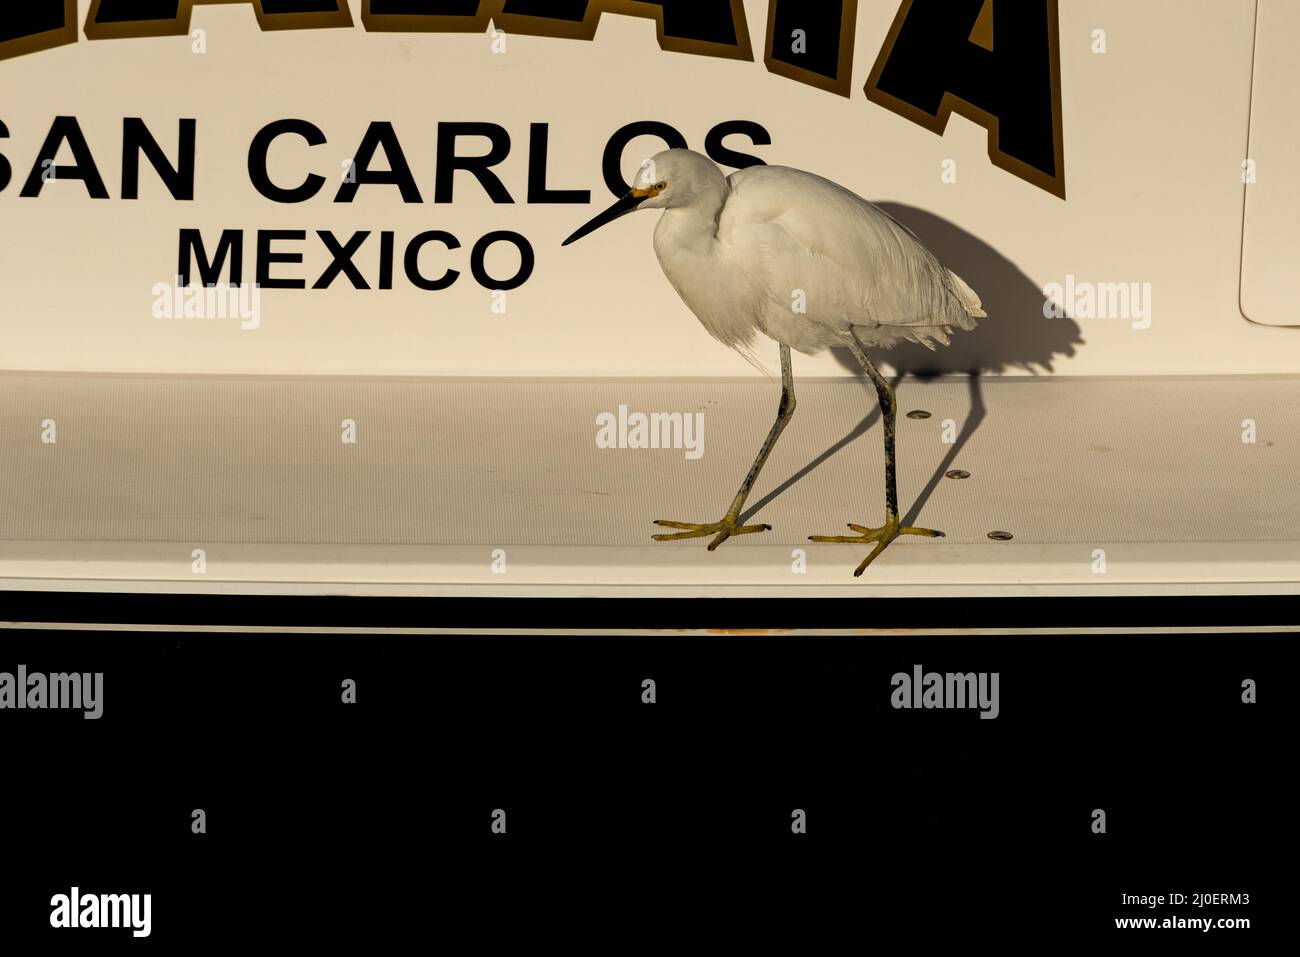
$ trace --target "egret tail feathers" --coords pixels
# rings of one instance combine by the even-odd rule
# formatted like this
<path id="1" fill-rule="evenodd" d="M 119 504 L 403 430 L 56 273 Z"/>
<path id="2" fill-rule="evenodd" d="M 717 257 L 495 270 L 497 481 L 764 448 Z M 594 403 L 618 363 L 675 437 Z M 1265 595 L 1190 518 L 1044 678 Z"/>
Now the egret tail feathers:
<path id="1" fill-rule="evenodd" d="M 952 282 L 955 293 L 969 317 L 976 318 L 986 318 L 987 314 L 982 307 L 982 303 L 978 295 L 961 277 L 949 270 L 948 275 Z M 969 326 L 963 325 L 963 328 L 974 328 L 974 322 Z"/>

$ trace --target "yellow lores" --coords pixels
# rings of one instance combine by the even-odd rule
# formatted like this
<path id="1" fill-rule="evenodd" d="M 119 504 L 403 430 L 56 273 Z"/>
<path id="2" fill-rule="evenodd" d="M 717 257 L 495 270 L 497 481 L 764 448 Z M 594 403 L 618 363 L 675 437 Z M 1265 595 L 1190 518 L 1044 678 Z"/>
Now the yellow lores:
<path id="1" fill-rule="evenodd" d="M 644 200 L 653 198 L 661 194 L 666 188 L 667 183 L 659 182 L 645 188 L 634 188 L 630 191 L 632 196 L 640 200 Z"/>

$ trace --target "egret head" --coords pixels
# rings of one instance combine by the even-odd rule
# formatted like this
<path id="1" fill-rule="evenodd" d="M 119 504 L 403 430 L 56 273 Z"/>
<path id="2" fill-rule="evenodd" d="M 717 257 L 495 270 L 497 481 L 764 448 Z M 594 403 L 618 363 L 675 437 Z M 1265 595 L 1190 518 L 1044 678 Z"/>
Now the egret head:
<path id="1" fill-rule="evenodd" d="M 610 207 L 581 227 L 562 244 L 566 246 L 626 214 L 642 209 L 670 209 L 688 206 L 725 193 L 726 181 L 718 167 L 708 158 L 687 149 L 673 149 L 661 152 L 644 162 L 634 178 L 631 190 Z"/>

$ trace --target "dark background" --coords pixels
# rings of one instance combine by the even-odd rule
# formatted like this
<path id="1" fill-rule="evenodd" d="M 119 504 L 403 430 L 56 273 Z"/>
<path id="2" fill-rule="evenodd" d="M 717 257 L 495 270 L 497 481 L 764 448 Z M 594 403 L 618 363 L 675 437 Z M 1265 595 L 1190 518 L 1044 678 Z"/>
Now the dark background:
<path id="1" fill-rule="evenodd" d="M 728 950 L 744 937 L 793 930 L 811 953 L 903 935 L 922 951 L 939 935 L 988 944 L 1030 936 L 1045 942 L 1131 938 L 1141 948 L 1211 939 L 1238 952 L 1285 934 L 1294 867 L 1296 637 L 1287 635 L 832 637 L 727 634 L 660 637 L 425 636 L 8 630 L 0 633 L 0 671 L 104 671 L 104 717 L 88 722 L 78 712 L 0 711 L 0 932 L 8 943 L 30 934 L 64 946 L 172 949 L 219 942 L 401 937 L 426 946 L 525 938 L 536 948 L 587 944 L 616 952 L 650 939 L 685 952 L 716 938 Z M 843 627 L 835 615 L 914 618 L 922 629 L 952 615 L 985 625 L 996 614 L 1082 627 L 1107 619 L 1209 620 L 1249 606 L 1281 625 L 1286 600 L 1224 598 L 1156 603 L 821 602 L 468 604 L 337 599 L 248 601 L 16 595 L 8 603 L 7 620 L 163 620 L 224 625 L 255 620 L 464 626 L 464 614 L 539 627 L 645 627 L 671 612 L 684 628 L 809 620 L 813 627 Z M 981 721 L 977 712 L 892 710 L 890 676 L 920 663 L 926 671 L 1000 671 L 1000 717 Z M 49 930 L 50 896 L 76 884 L 86 892 L 153 894 L 153 936 L 133 941 L 127 931 Z M 1249 892 L 1250 906 L 1148 910 L 1119 906 L 1120 893 Z M 1249 916 L 1251 930 L 1115 930 L 1115 916 Z M 1092 808 L 1106 809 L 1108 834 L 1090 833 Z M 1241 680 L 1257 680 L 1259 704 L 1241 703 Z M 658 703 L 641 704 L 641 679 L 656 679 Z M 506 809 L 508 834 L 490 833 L 492 809 Z M 790 833 L 792 809 L 807 811 L 808 834 Z M 358 704 L 340 703 L 343 679 L 357 680 Z M 190 833 L 192 809 L 207 811 L 207 834 Z"/>

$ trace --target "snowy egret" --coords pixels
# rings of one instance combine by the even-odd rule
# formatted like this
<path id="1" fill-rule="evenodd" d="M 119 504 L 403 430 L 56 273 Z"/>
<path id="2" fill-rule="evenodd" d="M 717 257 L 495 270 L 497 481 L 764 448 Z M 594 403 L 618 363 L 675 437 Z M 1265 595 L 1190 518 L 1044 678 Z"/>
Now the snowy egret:
<path id="1" fill-rule="evenodd" d="M 665 276 L 708 332 L 722 343 L 748 354 L 756 332 L 779 342 L 782 389 L 776 420 L 723 519 L 704 524 L 659 520 L 654 524 L 683 531 L 652 536 L 661 541 L 714 536 L 708 547 L 712 551 L 730 537 L 770 530 L 766 524 L 738 526 L 741 512 L 760 472 L 796 408 L 790 349 L 812 355 L 828 347 L 847 346 L 874 384 L 884 420 L 886 523 L 878 529 L 850 523 L 854 536 L 809 536 L 813 542 L 872 543 L 872 550 L 853 574 L 858 575 L 899 535 L 942 537 L 943 532 L 900 525 L 896 484 L 895 431 L 897 405 L 894 390 L 865 354 L 863 346 L 886 348 L 908 339 L 934 349 L 936 343 L 948 344 L 953 327 L 970 331 L 984 315 L 979 297 L 963 280 L 942 266 L 911 231 L 856 194 L 820 176 L 791 168 L 755 165 L 726 177 L 710 159 L 689 150 L 673 148 L 645 161 L 630 192 L 567 238 L 566 246 L 624 215 L 640 209 L 663 209 L 654 234 L 654 247 Z"/>

